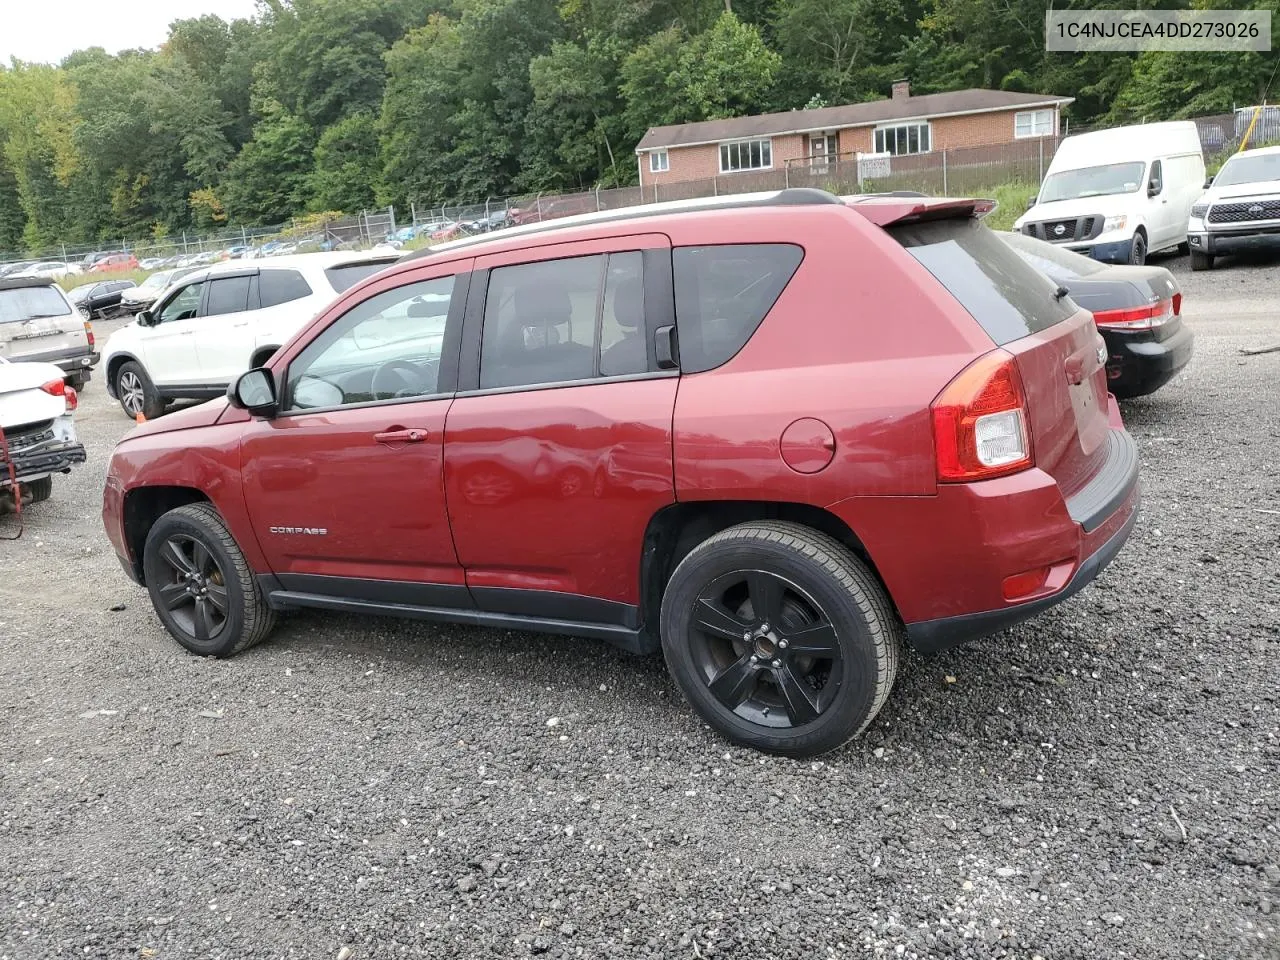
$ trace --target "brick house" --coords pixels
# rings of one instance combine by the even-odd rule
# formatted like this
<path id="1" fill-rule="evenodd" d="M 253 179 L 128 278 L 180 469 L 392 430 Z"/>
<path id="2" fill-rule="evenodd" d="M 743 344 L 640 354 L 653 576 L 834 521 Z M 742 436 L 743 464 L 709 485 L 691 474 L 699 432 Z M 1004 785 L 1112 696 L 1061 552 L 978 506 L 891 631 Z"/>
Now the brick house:
<path id="1" fill-rule="evenodd" d="M 974 89 L 912 97 L 908 81 L 894 82 L 891 98 L 854 104 L 650 128 L 636 148 L 642 187 L 784 168 L 798 163 L 810 169 L 859 154 L 919 155 L 936 151 L 1007 143 L 1058 135 L 1061 110 L 1075 98 L 1016 92 Z"/>

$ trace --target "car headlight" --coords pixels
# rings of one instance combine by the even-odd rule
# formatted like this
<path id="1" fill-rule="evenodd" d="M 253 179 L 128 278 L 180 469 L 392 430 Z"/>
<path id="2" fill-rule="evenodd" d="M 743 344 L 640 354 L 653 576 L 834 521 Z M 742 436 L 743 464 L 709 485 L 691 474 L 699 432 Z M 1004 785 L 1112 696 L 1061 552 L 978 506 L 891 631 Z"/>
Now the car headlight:
<path id="1" fill-rule="evenodd" d="M 1104 220 L 1103 229 L 1103 233 L 1124 229 L 1127 223 L 1127 214 L 1108 217 Z"/>
<path id="2" fill-rule="evenodd" d="M 1190 216 L 1195 219 L 1204 219 L 1208 211 L 1209 207 L 1209 203 L 1196 203 L 1191 207 Z"/>

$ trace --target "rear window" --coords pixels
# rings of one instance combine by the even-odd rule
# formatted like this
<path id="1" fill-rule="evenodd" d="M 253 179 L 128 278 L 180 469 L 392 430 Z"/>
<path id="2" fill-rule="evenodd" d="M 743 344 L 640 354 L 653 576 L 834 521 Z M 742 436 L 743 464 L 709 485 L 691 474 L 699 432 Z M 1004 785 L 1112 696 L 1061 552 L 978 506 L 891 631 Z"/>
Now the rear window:
<path id="1" fill-rule="evenodd" d="M 674 285 L 681 371 L 687 373 L 706 371 L 724 364 L 742 349 L 788 284 L 803 258 L 803 248 L 788 244 L 735 244 L 676 248 L 673 252 Z"/>
<path id="2" fill-rule="evenodd" d="M 335 292 L 341 293 L 368 277 L 390 265 L 395 261 L 371 261 L 337 265 L 326 269 L 325 272 L 329 282 Z"/>
<path id="3" fill-rule="evenodd" d="M 1109 265 L 1064 248 L 1019 233 L 1002 233 L 998 236 L 1017 251 L 1023 259 L 1035 266 L 1039 271 L 1057 280 L 1082 278 L 1109 270 Z"/>
<path id="4" fill-rule="evenodd" d="M 33 286 L 0 290 L 0 323 L 18 322 L 40 317 L 59 317 L 71 314 L 73 310 L 58 290 L 52 286 Z"/>
<path id="5" fill-rule="evenodd" d="M 1048 328 L 1073 316 L 1078 308 L 1067 296 L 1055 300 L 1056 284 L 1025 261 L 978 220 L 959 218 L 889 226 L 886 231 L 935 277 L 976 320 L 998 346 Z"/>
<path id="6" fill-rule="evenodd" d="M 260 272 L 259 282 L 260 306 L 265 308 L 288 302 L 311 295 L 312 291 L 307 282 L 299 272 L 293 270 L 265 269 Z"/>
<path id="7" fill-rule="evenodd" d="M 205 315 L 210 316 L 246 312 L 251 279 L 248 275 L 243 277 L 218 278 L 210 281 Z"/>

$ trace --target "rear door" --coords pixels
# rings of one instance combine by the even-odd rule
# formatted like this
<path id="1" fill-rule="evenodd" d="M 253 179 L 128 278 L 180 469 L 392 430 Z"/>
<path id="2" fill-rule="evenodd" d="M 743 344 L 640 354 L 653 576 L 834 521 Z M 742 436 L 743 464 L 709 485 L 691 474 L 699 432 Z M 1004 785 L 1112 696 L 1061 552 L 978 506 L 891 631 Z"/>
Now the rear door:
<path id="1" fill-rule="evenodd" d="M 997 344 L 1015 358 L 1026 394 L 1036 466 L 1054 477 L 1067 497 L 1085 485 L 1105 459 L 1109 426 L 1104 344 L 1089 313 L 1076 305 L 1063 290 L 1025 261 L 976 219 L 963 217 L 888 226 L 887 231 L 952 294 Z"/>
<path id="2" fill-rule="evenodd" d="M 448 414 L 445 445 L 446 489 L 455 544 L 478 608 L 494 612 L 635 627 L 639 602 L 641 547 L 650 517 L 674 500 L 672 422 L 678 379 L 675 370 L 658 370 L 653 331 L 672 322 L 670 242 L 666 236 L 648 234 L 522 250 L 477 259 L 464 332 L 459 394 Z"/>
<path id="3" fill-rule="evenodd" d="M 257 272 L 248 270 L 232 275 L 221 274 L 210 278 L 200 317 L 195 321 L 197 349 L 200 367 L 200 383 L 208 385 L 225 385 L 248 368 L 254 346 L 253 322 L 256 305 L 249 303 Z"/>

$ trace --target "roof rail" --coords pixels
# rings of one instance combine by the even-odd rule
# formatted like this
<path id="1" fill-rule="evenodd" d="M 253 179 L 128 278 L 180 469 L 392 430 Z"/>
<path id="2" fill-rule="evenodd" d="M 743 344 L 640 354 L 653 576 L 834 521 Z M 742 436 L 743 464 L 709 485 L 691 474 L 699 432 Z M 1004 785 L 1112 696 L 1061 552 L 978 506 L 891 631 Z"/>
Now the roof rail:
<path id="1" fill-rule="evenodd" d="M 816 188 L 796 187 L 775 191 L 634 205 L 613 210 L 593 212 L 527 224 L 462 238 L 406 254 L 397 261 L 402 263 L 481 243 L 496 237 L 530 236 L 574 226 L 630 220 L 676 213 L 688 213 L 754 207 L 819 205 L 844 205 L 842 200 L 830 192 Z"/>

